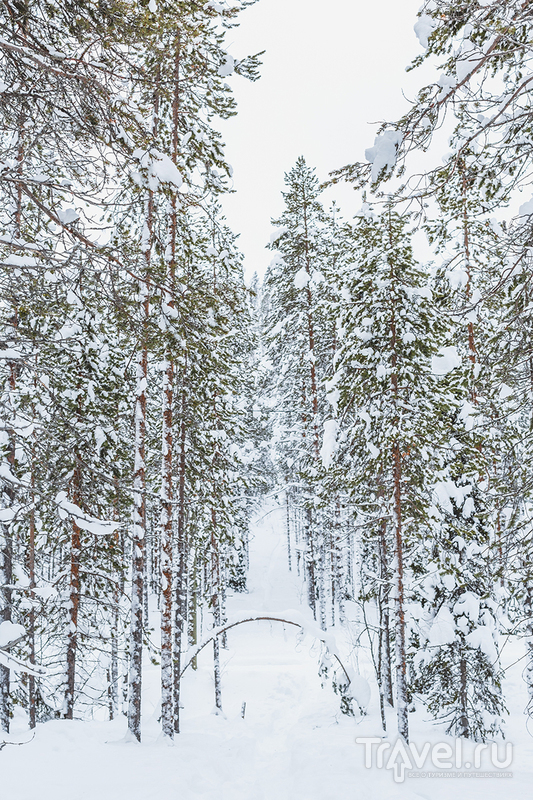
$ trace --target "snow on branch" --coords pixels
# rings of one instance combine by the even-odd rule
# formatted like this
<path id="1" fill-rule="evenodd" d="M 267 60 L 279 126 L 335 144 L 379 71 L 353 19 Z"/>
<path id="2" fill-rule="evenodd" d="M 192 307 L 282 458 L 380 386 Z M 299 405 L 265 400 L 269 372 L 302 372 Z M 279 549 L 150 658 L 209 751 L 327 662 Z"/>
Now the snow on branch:
<path id="1" fill-rule="evenodd" d="M 111 535 L 119 528 L 121 523 L 115 521 L 101 520 L 86 513 L 77 505 L 67 500 L 67 493 L 63 491 L 57 494 L 55 501 L 58 507 L 61 518 L 64 519 L 68 516 L 72 516 L 78 527 L 95 535 Z"/>
<path id="2" fill-rule="evenodd" d="M 10 621 L 5 621 L 0 624 L 0 664 L 15 671 L 22 672 L 33 675 L 37 677 L 41 677 L 47 674 L 46 669 L 26 661 L 9 653 L 8 649 L 24 639 L 26 635 L 25 629 L 20 625 L 15 624 Z"/>

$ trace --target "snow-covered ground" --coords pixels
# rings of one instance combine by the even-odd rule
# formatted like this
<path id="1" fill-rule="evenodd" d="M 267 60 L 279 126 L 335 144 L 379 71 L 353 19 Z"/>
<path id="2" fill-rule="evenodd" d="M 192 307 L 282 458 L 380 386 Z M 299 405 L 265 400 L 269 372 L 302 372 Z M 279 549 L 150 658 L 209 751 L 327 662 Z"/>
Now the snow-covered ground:
<path id="1" fill-rule="evenodd" d="M 513 778 L 480 777 L 487 772 L 461 769 L 479 777 L 407 777 L 404 783 L 395 783 L 391 769 L 364 767 L 364 747 L 355 738 L 381 736 L 375 689 L 365 718 L 357 720 L 339 714 L 339 700 L 328 683 L 322 687 L 317 671 L 320 646 L 309 636 L 302 640 L 296 629 L 277 623 L 253 622 L 228 632 L 228 650 L 223 650 L 223 717 L 213 714 L 212 648 L 208 647 L 200 654 L 198 671 L 189 671 L 184 679 L 182 732 L 171 747 L 159 737 L 158 668 L 147 662 L 143 706 L 143 745 L 122 742 L 126 729 L 124 718 L 113 721 L 54 721 L 38 726 L 35 739 L 23 747 L 5 747 L 0 753 L 0 800 L 161 800 L 390 800 L 394 798 L 440 800 L 453 795 L 456 800 L 527 799 L 533 792 L 533 738 L 526 732 L 525 695 L 521 675 L 523 661 L 507 670 L 507 689 L 510 711 L 506 740 L 514 745 L 513 764 L 504 771 L 513 773 Z M 301 579 L 287 568 L 282 510 L 266 508 L 253 531 L 248 592 L 228 598 L 228 615 L 237 616 L 247 611 L 276 612 L 291 608 L 306 614 Z M 434 727 L 421 709 L 410 715 L 412 738 L 419 750 L 425 742 L 455 742 Z M 352 665 L 372 682 L 370 665 L 364 653 Z M 23 720 L 14 720 L 12 740 L 29 738 Z M 506 663 L 512 663 L 522 652 L 519 642 L 505 649 Z M 245 701 L 246 709 L 244 720 L 240 712 Z M 393 713 L 388 727 L 394 732 Z M 429 762 L 425 769 L 437 771 Z"/>

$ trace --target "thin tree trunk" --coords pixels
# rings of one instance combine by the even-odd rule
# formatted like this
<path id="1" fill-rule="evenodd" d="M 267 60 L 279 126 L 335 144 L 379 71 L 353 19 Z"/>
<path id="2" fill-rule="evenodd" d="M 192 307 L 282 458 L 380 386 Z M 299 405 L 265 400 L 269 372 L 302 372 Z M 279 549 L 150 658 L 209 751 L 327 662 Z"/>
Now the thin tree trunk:
<path id="1" fill-rule="evenodd" d="M 180 729 L 180 701 L 181 679 L 181 655 L 187 608 L 187 555 L 188 551 L 186 517 L 186 454 L 187 432 L 186 420 L 187 406 L 187 391 L 186 387 L 187 373 L 187 360 L 185 356 L 185 362 L 183 366 L 181 395 L 178 474 L 177 554 L 177 562 L 175 592 L 175 603 L 174 662 L 174 729 L 177 734 Z"/>
<path id="2" fill-rule="evenodd" d="M 119 686 L 118 643 L 119 615 L 119 609 L 121 593 L 121 584 L 117 582 L 113 591 L 113 607 L 111 631 L 111 648 L 110 671 L 110 720 L 114 719 L 115 714 L 117 714 L 119 709 Z M 114 478 L 114 520 L 119 521 L 119 496 L 118 477 Z M 117 556 L 121 550 L 121 538 L 118 529 L 114 535 L 115 552 Z"/>
<path id="3" fill-rule="evenodd" d="M 133 486 L 132 565 L 130 649 L 128 728 L 131 735 L 140 742 L 143 637 L 144 567 L 146 548 L 146 506 L 145 491 L 146 487 L 145 460 L 147 424 L 146 417 L 146 397 L 148 374 L 148 353 L 147 342 L 150 307 L 150 273 L 153 208 L 153 197 L 151 191 L 147 198 L 146 217 L 147 232 L 144 252 L 147 270 L 146 278 L 139 283 L 139 298 L 142 314 L 142 343 L 138 354 L 136 376 L 135 435 L 135 452 Z"/>
<path id="4" fill-rule="evenodd" d="M 524 613 L 526 620 L 526 641 L 527 661 L 524 675 L 529 699 L 527 709 L 530 716 L 533 716 L 533 581 L 530 572 L 530 565 L 528 561 L 524 565 L 526 568 L 526 578 L 525 585 L 526 589 L 524 605 Z"/>
<path id="5" fill-rule="evenodd" d="M 174 732 L 173 706 L 172 619 L 173 603 L 172 580 L 173 520 L 172 455 L 173 451 L 172 430 L 173 423 L 172 418 L 174 367 L 173 360 L 167 360 L 164 376 L 163 393 L 163 448 L 162 471 L 161 553 L 162 598 L 161 619 L 161 680 L 162 702 L 162 729 L 164 735 L 173 738 Z"/>
<path id="6" fill-rule="evenodd" d="M 2 562 L 2 570 L 1 574 L 2 588 L 2 607 L 0 613 L 0 622 L 11 621 L 12 599 L 12 592 L 11 587 L 13 582 L 12 553 L 12 537 L 7 523 L 2 525 L 3 544 L 1 552 Z M 10 698 L 10 669 L 6 666 L 0 664 L 0 728 L 9 734 L 11 705 Z M 10 489 L 6 493 L 9 499 Z"/>
<path id="7" fill-rule="evenodd" d="M 72 720 L 74 712 L 75 692 L 76 664 L 78 637 L 78 621 L 80 598 L 80 565 L 81 543 L 81 530 L 74 520 L 72 526 L 70 556 L 69 610 L 69 627 L 67 641 L 67 650 L 66 661 L 67 665 L 65 703 L 65 718 Z M 76 454 L 76 465 L 72 481 L 72 500 L 75 505 L 80 506 L 81 494 L 79 457 Z"/>
<path id="8" fill-rule="evenodd" d="M 389 606 L 390 588 L 389 567 L 388 563 L 387 528 L 386 521 L 382 520 L 380 527 L 379 552 L 380 564 L 380 646 L 379 677 L 382 687 L 385 701 L 388 705 L 393 706 L 393 695 L 391 669 L 390 636 L 390 611 Z"/>
<path id="9" fill-rule="evenodd" d="M 409 739 L 406 661 L 405 624 L 404 599 L 404 579 L 403 556 L 402 523 L 401 494 L 401 455 L 399 445 L 395 442 L 393 451 L 394 473 L 394 514 L 396 569 L 395 579 L 396 585 L 396 612 L 395 635 L 396 665 L 396 688 L 397 702 L 398 732 L 407 743 Z"/>
<path id="10" fill-rule="evenodd" d="M 163 392 L 163 451 L 162 468 L 161 569 L 163 589 L 162 594 L 161 639 L 162 726 L 164 735 L 173 738 L 174 732 L 179 732 L 179 722 L 175 726 L 174 713 L 175 709 L 179 712 L 179 685 L 175 687 L 173 672 L 173 638 L 172 634 L 173 602 L 172 580 L 173 572 L 172 560 L 173 556 L 173 414 L 175 367 L 171 345 L 167 342 Z M 170 254 L 166 279 L 167 285 L 163 298 L 163 314 L 172 316 L 175 309 L 174 288 L 176 264 L 177 230 L 178 225 L 176 192 L 172 191 L 170 203 L 170 218 L 168 242 Z M 178 35 L 176 42 L 176 50 L 174 62 L 174 91 L 172 109 L 172 161 L 176 164 L 178 157 L 179 135 L 180 72 L 180 40 Z M 187 564 L 180 563 L 180 582 Z M 173 688 L 177 688 L 178 702 L 174 705 Z M 179 605 L 183 607 L 180 588 Z M 181 635 L 180 634 L 179 650 L 181 654 Z M 182 629 L 183 624 L 180 619 L 179 624 Z"/>
<path id="11" fill-rule="evenodd" d="M 0 554 L 2 559 L 1 585 L 2 593 L 2 607 L 0 611 L 0 621 L 12 621 L 13 553 L 13 541 L 9 524 L 2 524 L 3 544 Z M 8 733 L 10 728 L 11 703 L 10 694 L 10 669 L 6 666 L 0 664 L 0 728 Z M 22 188 L 20 180 L 17 184 L 17 196 L 14 233 L 16 237 L 20 237 L 21 232 L 22 198 Z M 17 155 L 17 172 L 19 176 L 22 174 L 24 151 L 23 137 L 22 133 L 24 121 L 22 114 L 19 118 L 19 137 Z M 12 393 L 16 390 L 17 365 L 12 360 L 9 364 L 9 386 Z M 8 459 L 11 469 L 15 464 L 15 444 L 14 433 L 10 432 Z M 13 505 L 15 498 L 14 489 L 6 482 L 4 493 L 9 505 Z M 12 320 L 15 334 L 17 329 L 18 319 L 17 307 L 15 308 Z"/>
<path id="12" fill-rule="evenodd" d="M 213 622 L 215 628 L 219 627 L 221 623 L 220 592 L 220 566 L 218 546 L 215 534 L 216 526 L 216 511 L 212 509 L 211 558 L 211 580 L 212 592 L 211 603 L 213 611 Z M 215 698 L 215 704 L 217 713 L 222 713 L 221 689 L 220 650 L 220 641 L 218 636 L 215 636 L 213 640 L 214 674 Z"/>
<path id="13" fill-rule="evenodd" d="M 287 547 L 288 567 L 289 571 L 292 571 L 291 556 L 291 540 L 290 517 L 290 496 L 289 491 L 287 488 L 285 492 L 286 510 L 285 518 L 286 530 Z M 286 482 L 288 483 L 289 478 L 286 475 Z"/>
<path id="14" fill-rule="evenodd" d="M 336 595 L 338 604 L 339 618 L 340 623 L 344 623 L 345 619 L 345 579 L 343 565 L 343 551 L 341 545 L 341 511 L 338 499 L 335 504 L 334 517 L 334 532 L 336 559 Z"/>
<path id="15" fill-rule="evenodd" d="M 325 549 L 323 538 L 322 536 L 321 539 L 318 555 L 318 589 L 319 611 L 319 616 L 320 626 L 322 630 L 327 630 L 327 620 L 326 611 L 327 607 L 326 600 L 326 591 L 325 570 L 326 566 Z"/>
<path id="16" fill-rule="evenodd" d="M 405 742 L 409 741 L 407 674 L 405 630 L 404 571 L 403 556 L 402 503 L 402 457 L 399 440 L 397 438 L 392 444 L 393 498 L 393 522 L 395 557 L 395 568 L 394 572 L 396 612 L 395 617 L 396 694 L 397 706 L 398 732 Z M 396 314 L 396 298 L 393 294 L 390 328 L 391 338 L 391 385 L 395 416 L 393 427 L 398 430 L 400 425 L 399 404 L 399 395 Z M 396 278 L 394 264 L 391 259 L 390 267 L 391 291 L 395 291 Z M 392 230 L 389 225 L 389 230 L 392 250 Z"/>
<path id="17" fill-rule="evenodd" d="M 139 303 L 142 316 L 141 342 L 137 358 L 135 420 L 135 449 L 133 489 L 132 562 L 132 590 L 131 611 L 128 728 L 130 735 L 140 742 L 141 738 L 141 702 L 142 682 L 144 575 L 146 552 L 146 449 L 147 415 L 148 349 L 148 331 L 150 312 L 150 293 L 154 214 L 154 198 L 152 190 L 147 190 L 145 209 L 145 226 L 142 244 L 146 273 L 144 279 L 139 279 Z M 158 74 L 154 95 L 154 105 L 152 131 L 154 142 L 157 138 L 159 109 L 159 76 Z"/>
<path id="18" fill-rule="evenodd" d="M 458 736 L 464 738 L 469 738 L 470 734 L 468 716 L 467 669 L 467 663 L 465 655 L 465 648 L 460 641 L 457 644 L 459 651 L 459 672 L 460 678 L 459 697 L 460 711 L 458 725 Z"/>
<path id="19" fill-rule="evenodd" d="M 198 579 L 197 556 L 195 552 L 192 567 L 192 576 L 188 620 L 188 642 L 190 648 L 198 643 L 198 596 L 199 592 Z M 195 656 L 191 666 L 195 671 L 197 668 L 197 658 Z"/>
<path id="20" fill-rule="evenodd" d="M 0 554 L 2 558 L 2 571 L 1 575 L 2 587 L 2 607 L 0 613 L 0 621 L 12 621 L 12 595 L 13 575 L 13 540 L 11 531 L 7 522 L 2 525 L 3 545 Z M 10 669 L 6 666 L 0 664 L 0 728 L 8 733 L 10 728 L 11 703 L 10 694 Z M 10 435 L 8 462 L 13 468 L 15 459 L 15 445 L 13 433 Z M 15 498 L 14 489 L 6 483 L 3 491 L 9 505 L 13 505 Z M 15 365 L 11 363 L 11 377 L 10 381 L 11 389 L 15 389 Z"/>
<path id="21" fill-rule="evenodd" d="M 33 491 L 35 477 L 32 465 L 31 483 L 32 487 L 30 516 L 29 525 L 29 537 L 27 555 L 27 565 L 29 576 L 29 591 L 30 609 L 28 617 L 27 633 L 28 637 L 29 653 L 29 662 L 35 665 L 35 623 L 36 619 L 35 608 L 35 520 L 35 499 Z M 31 673 L 28 677 L 28 703 L 29 725 L 30 729 L 36 728 L 36 691 L 35 678 Z"/>
<path id="22" fill-rule="evenodd" d="M 307 583 L 308 603 L 313 613 L 313 616 L 316 620 L 316 585 L 315 568 L 316 564 L 315 559 L 315 551 L 312 531 L 313 527 L 313 516 L 311 508 L 305 509 L 306 517 L 305 531 L 306 549 L 306 562 Z"/>
<path id="23" fill-rule="evenodd" d="M 330 562 L 329 568 L 330 572 L 331 612 L 331 623 L 332 627 L 335 627 L 336 621 L 336 604 L 338 592 L 337 577 L 338 579 L 337 566 L 336 537 L 335 523 L 330 528 L 328 547 Z"/>

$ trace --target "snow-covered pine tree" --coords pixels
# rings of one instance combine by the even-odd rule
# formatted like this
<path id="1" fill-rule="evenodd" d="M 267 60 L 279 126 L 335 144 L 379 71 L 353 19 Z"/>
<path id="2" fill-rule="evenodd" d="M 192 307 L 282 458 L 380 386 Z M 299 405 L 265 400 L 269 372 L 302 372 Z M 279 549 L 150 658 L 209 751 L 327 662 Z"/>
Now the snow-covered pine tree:
<path id="1" fill-rule="evenodd" d="M 220 135 L 215 129 L 214 120 L 235 114 L 235 102 L 226 79 L 235 72 L 254 80 L 257 76 L 257 58 L 252 57 L 237 61 L 226 51 L 225 32 L 232 27 L 239 12 L 250 3 L 228 8 L 170 1 L 139 8 L 134 24 L 136 62 L 143 68 L 132 75 L 132 97 L 145 121 L 145 136 L 141 146 L 131 150 L 130 183 L 125 189 L 126 212 L 117 231 L 117 245 L 123 251 L 126 238 L 136 231 L 144 257 L 140 283 L 145 333 L 138 349 L 137 513 L 135 526 L 134 573 L 131 692 L 130 729 L 135 738 L 140 738 L 140 706 L 142 646 L 142 599 L 148 597 L 144 577 L 149 566 L 143 552 L 147 538 L 146 489 L 152 478 L 147 475 L 146 449 L 147 409 L 151 402 L 147 394 L 147 380 L 153 370 L 150 363 L 155 353 L 164 360 L 163 410 L 156 425 L 163 441 L 161 532 L 154 538 L 156 554 L 162 541 L 163 598 L 162 645 L 163 729 L 170 738 L 178 727 L 179 691 L 179 663 L 186 598 L 186 549 L 184 475 L 186 470 L 185 429 L 188 378 L 187 327 L 191 322 L 182 317 L 181 295 L 187 291 L 186 277 L 189 242 L 179 240 L 188 224 L 184 218 L 187 205 L 200 203 L 226 189 L 231 170 L 224 157 Z M 176 445 L 178 469 L 176 520 L 178 541 L 174 599 L 169 578 L 173 571 L 174 508 L 173 467 Z M 162 329 L 166 350 L 160 354 L 156 331 Z M 177 409 L 174 402 L 175 380 L 182 386 Z M 125 135 L 128 140 L 135 139 L 135 130 L 131 127 Z M 182 420 L 174 417 L 181 404 Z M 141 216 L 147 224 L 139 226 Z M 176 441 L 172 432 L 180 431 Z"/>
<path id="2" fill-rule="evenodd" d="M 501 674 L 497 644 L 499 623 L 497 609 L 502 598 L 498 588 L 505 572 L 503 536 L 512 537 L 512 526 L 502 533 L 502 524 L 509 523 L 516 500 L 502 484 L 502 472 L 506 472 L 519 439 L 519 431 L 501 391 L 506 372 L 510 376 L 510 365 L 499 364 L 498 343 L 501 313 L 501 294 L 491 291 L 505 267 L 505 256 L 497 224 L 487 216 L 479 218 L 480 198 L 476 186 L 476 156 L 466 151 L 457 171 L 438 190 L 441 218 L 429 225 L 430 239 L 445 256 L 444 266 L 438 272 L 437 284 L 441 307 L 456 316 L 455 343 L 464 363 L 465 377 L 462 411 L 449 417 L 449 449 L 443 469 L 436 475 L 435 491 L 440 508 L 426 562 L 429 567 L 427 596 L 422 592 L 426 629 L 417 644 L 419 688 L 426 692 L 428 707 L 438 718 L 447 720 L 448 730 L 462 737 L 484 740 L 500 730 L 503 705 L 500 682 Z"/>
<path id="3" fill-rule="evenodd" d="M 325 396 L 323 380 L 331 364 L 335 322 L 324 314 L 324 302 L 329 292 L 323 272 L 331 258 L 332 249 L 328 234 L 327 218 L 319 199 L 321 192 L 315 172 L 301 156 L 285 178 L 287 189 L 283 194 L 286 208 L 280 218 L 273 221 L 276 229 L 272 235 L 270 247 L 275 254 L 266 276 L 263 289 L 268 305 L 264 334 L 268 347 L 266 355 L 271 365 L 270 388 L 271 403 L 276 414 L 277 461 L 283 489 L 295 486 L 294 497 L 302 515 L 301 526 L 304 532 L 305 572 L 309 605 L 322 627 L 326 628 L 326 549 L 321 510 L 317 509 L 314 501 L 319 473 L 322 467 L 320 454 Z"/>
<path id="4" fill-rule="evenodd" d="M 385 627 L 384 613 L 390 600 L 394 603 L 394 624 L 390 626 L 395 648 L 395 678 L 399 735 L 408 740 L 407 614 L 411 595 L 411 572 L 418 549 L 430 530 L 431 474 L 441 460 L 445 434 L 444 415 L 456 403 L 455 397 L 432 372 L 432 359 L 448 339 L 446 323 L 433 301 L 427 274 L 413 257 L 407 218 L 388 207 L 376 215 L 366 206 L 351 229 L 351 256 L 342 271 L 342 296 L 339 344 L 329 391 L 335 389 L 338 418 L 337 450 L 332 468 L 335 480 L 342 483 L 358 513 L 358 525 L 364 526 L 365 574 L 379 591 L 382 614 L 378 625 Z M 388 641 L 380 637 L 381 663 L 376 666 L 383 699 L 389 694 L 387 657 Z"/>

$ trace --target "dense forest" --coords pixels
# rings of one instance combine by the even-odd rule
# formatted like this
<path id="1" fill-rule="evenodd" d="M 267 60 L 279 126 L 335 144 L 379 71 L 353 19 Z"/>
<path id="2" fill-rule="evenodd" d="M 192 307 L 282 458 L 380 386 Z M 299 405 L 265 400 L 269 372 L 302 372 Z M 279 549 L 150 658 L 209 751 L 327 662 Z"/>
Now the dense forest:
<path id="1" fill-rule="evenodd" d="M 507 714 L 500 649 L 510 636 L 524 638 L 523 677 L 533 714 L 533 438 L 533 325 L 531 164 L 533 152 L 532 65 L 533 8 L 521 0 L 425 0 L 414 29 L 424 50 L 411 69 L 431 60 L 439 64 L 439 81 L 422 87 L 403 118 L 382 124 L 364 162 L 334 169 L 324 184 L 302 156 L 280 181 L 285 210 L 273 223 L 270 268 L 247 286 L 237 236 L 224 219 L 220 197 L 233 189 L 218 123 L 237 113 L 229 76 L 259 79 L 262 53 L 237 59 L 227 51 L 227 36 L 252 0 L 232 3 L 188 0 L 3 0 L 0 4 L 0 328 L 0 729 L 8 734 L 14 708 L 24 709 L 30 728 L 51 719 L 87 718 L 103 707 L 110 719 L 126 713 L 130 737 L 141 740 L 143 654 L 161 667 L 161 733 L 171 739 L 180 731 L 182 680 L 206 640 L 213 651 L 215 706 L 222 712 L 220 657 L 226 643 L 227 593 L 246 592 L 250 520 L 273 497 L 284 510 L 287 565 L 304 581 L 309 616 L 324 633 L 321 673 L 332 678 L 345 714 L 365 713 L 350 671 L 328 665 L 328 630 L 357 628 L 357 646 L 370 648 L 384 729 L 387 708 L 394 707 L 400 736 L 409 741 L 409 714 L 417 701 L 453 736 L 484 742 L 502 733 Z M 349 221 L 322 197 L 344 181 L 361 194 L 361 211 Z M 445 160 L 439 157 L 441 140 L 449 141 Z"/>

